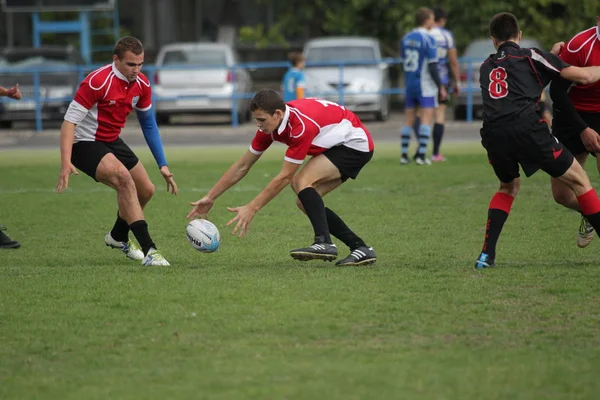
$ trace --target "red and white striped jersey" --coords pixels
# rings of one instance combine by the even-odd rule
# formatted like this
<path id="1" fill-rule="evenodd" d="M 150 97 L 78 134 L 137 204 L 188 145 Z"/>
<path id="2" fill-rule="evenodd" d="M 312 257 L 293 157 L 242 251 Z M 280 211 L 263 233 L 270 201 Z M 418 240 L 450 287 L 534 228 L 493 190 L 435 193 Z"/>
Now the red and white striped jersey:
<path id="1" fill-rule="evenodd" d="M 307 155 L 312 156 L 319 155 L 328 149 L 339 145 L 343 145 L 358 151 L 369 152 L 375 148 L 371 135 L 356 115 L 342 106 L 330 101 L 311 98 L 288 101 L 283 119 L 277 131 L 269 134 L 258 130 L 250 146 L 250 151 L 255 154 L 261 154 L 275 141 L 282 142 L 288 146 L 284 159 L 289 162 L 301 164 Z"/>
<path id="2" fill-rule="evenodd" d="M 150 110 L 152 103 L 152 97 L 150 83 L 146 76 L 139 73 L 136 81 L 130 82 L 124 75 L 119 72 L 114 64 L 109 64 L 92 72 L 82 81 L 66 114 L 64 119 L 77 125 L 75 131 L 75 142 L 82 141 L 95 141 L 112 142 L 118 138 L 126 122 L 128 116 L 134 107 L 142 111 Z"/>
<path id="3" fill-rule="evenodd" d="M 600 66 L 600 29 L 596 26 L 576 34 L 562 50 L 560 55 L 561 59 L 571 65 L 579 67 L 594 66 Z M 600 113 L 600 81 L 595 83 L 587 85 L 574 85 L 570 88 L 569 95 L 577 111 Z"/>

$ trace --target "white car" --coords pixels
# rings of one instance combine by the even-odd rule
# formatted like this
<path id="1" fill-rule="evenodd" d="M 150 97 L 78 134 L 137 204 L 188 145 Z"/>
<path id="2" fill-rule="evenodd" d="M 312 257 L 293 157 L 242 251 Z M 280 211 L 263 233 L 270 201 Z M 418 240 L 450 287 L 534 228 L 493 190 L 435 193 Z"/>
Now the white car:
<path id="1" fill-rule="evenodd" d="M 304 47 L 304 54 L 306 58 L 305 74 L 307 86 L 307 96 L 324 98 L 338 103 L 342 102 L 349 109 L 355 112 L 362 112 L 375 113 L 376 118 L 382 121 L 387 119 L 389 115 L 390 95 L 378 93 L 383 90 L 390 90 L 389 68 L 387 64 L 382 62 L 382 55 L 379 41 L 373 38 L 357 37 L 328 37 L 309 40 Z M 349 63 L 342 68 L 342 78 L 340 81 L 340 69 L 338 63 Z M 339 92 L 343 86 L 343 98 L 341 102 Z"/>
<path id="2" fill-rule="evenodd" d="M 154 90 L 156 109 L 156 116 L 159 124 L 169 123 L 171 115 L 180 114 L 231 114 L 232 104 L 236 105 L 240 122 L 249 119 L 248 105 L 252 82 L 249 74 L 245 69 L 232 68 L 240 62 L 230 45 L 218 43 L 175 43 L 164 46 L 159 52 L 156 61 L 156 71 L 154 75 Z M 232 95 L 236 95 L 237 100 L 233 99 Z"/>

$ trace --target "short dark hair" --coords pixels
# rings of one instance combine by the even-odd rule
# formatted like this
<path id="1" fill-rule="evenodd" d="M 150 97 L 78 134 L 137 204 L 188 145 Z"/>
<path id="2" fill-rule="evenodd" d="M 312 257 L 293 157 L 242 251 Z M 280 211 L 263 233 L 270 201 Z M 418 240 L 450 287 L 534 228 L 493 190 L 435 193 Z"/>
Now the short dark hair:
<path id="1" fill-rule="evenodd" d="M 504 12 L 495 15 L 492 19 L 490 23 L 490 35 L 494 38 L 499 41 L 506 41 L 518 38 L 520 30 L 517 18 L 512 13 Z"/>
<path id="2" fill-rule="evenodd" d="M 417 11 L 416 15 L 415 16 L 415 22 L 418 27 L 422 26 L 427 20 L 433 16 L 433 12 L 430 8 L 424 7 L 420 7 Z"/>
<path id="3" fill-rule="evenodd" d="M 433 10 L 435 22 L 438 22 L 443 19 L 447 19 L 447 13 L 445 9 L 440 6 L 436 6 Z"/>
<path id="4" fill-rule="evenodd" d="M 293 51 L 288 54 L 288 58 L 292 65 L 295 67 L 301 62 L 305 60 L 305 58 L 302 52 L 298 51 Z"/>
<path id="5" fill-rule="evenodd" d="M 130 36 L 126 36 L 119 39 L 114 48 L 114 54 L 121 60 L 126 52 L 129 51 L 136 55 L 138 55 L 144 52 L 144 48 L 140 40 L 134 37 Z"/>
<path id="6" fill-rule="evenodd" d="M 286 107 L 285 103 L 279 92 L 271 89 L 264 89 L 257 92 L 252 99 L 249 107 L 251 112 L 261 110 L 265 112 L 270 115 L 274 115 L 277 110 L 285 111 Z"/>

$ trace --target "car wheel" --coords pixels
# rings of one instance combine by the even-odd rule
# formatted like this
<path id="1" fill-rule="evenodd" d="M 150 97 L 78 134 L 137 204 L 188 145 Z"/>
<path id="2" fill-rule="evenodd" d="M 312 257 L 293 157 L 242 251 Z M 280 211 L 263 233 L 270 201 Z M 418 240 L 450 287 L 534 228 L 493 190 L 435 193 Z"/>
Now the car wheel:
<path id="1" fill-rule="evenodd" d="M 0 129 L 11 129 L 13 125 L 13 121 L 0 121 Z"/>
<path id="2" fill-rule="evenodd" d="M 156 116 L 156 120 L 158 125 L 169 125 L 170 123 L 170 118 L 169 114 L 158 114 L 157 112 Z"/>
<path id="3" fill-rule="evenodd" d="M 381 101 L 381 109 L 377 112 L 376 113 L 376 119 L 379 121 L 386 121 L 389 117 L 389 111 L 390 101 L 389 96 L 384 96 Z"/>

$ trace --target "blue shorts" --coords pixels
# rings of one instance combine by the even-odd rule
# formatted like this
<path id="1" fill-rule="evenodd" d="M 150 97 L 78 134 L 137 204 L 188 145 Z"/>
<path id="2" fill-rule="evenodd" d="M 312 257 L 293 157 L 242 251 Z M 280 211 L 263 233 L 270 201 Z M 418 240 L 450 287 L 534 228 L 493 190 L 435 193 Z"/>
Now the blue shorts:
<path id="1" fill-rule="evenodd" d="M 423 108 L 435 108 L 438 106 L 437 95 L 435 96 L 426 97 L 422 96 L 420 91 L 416 92 L 408 91 L 407 90 L 405 98 L 405 108 L 414 108 L 418 107 Z"/>

